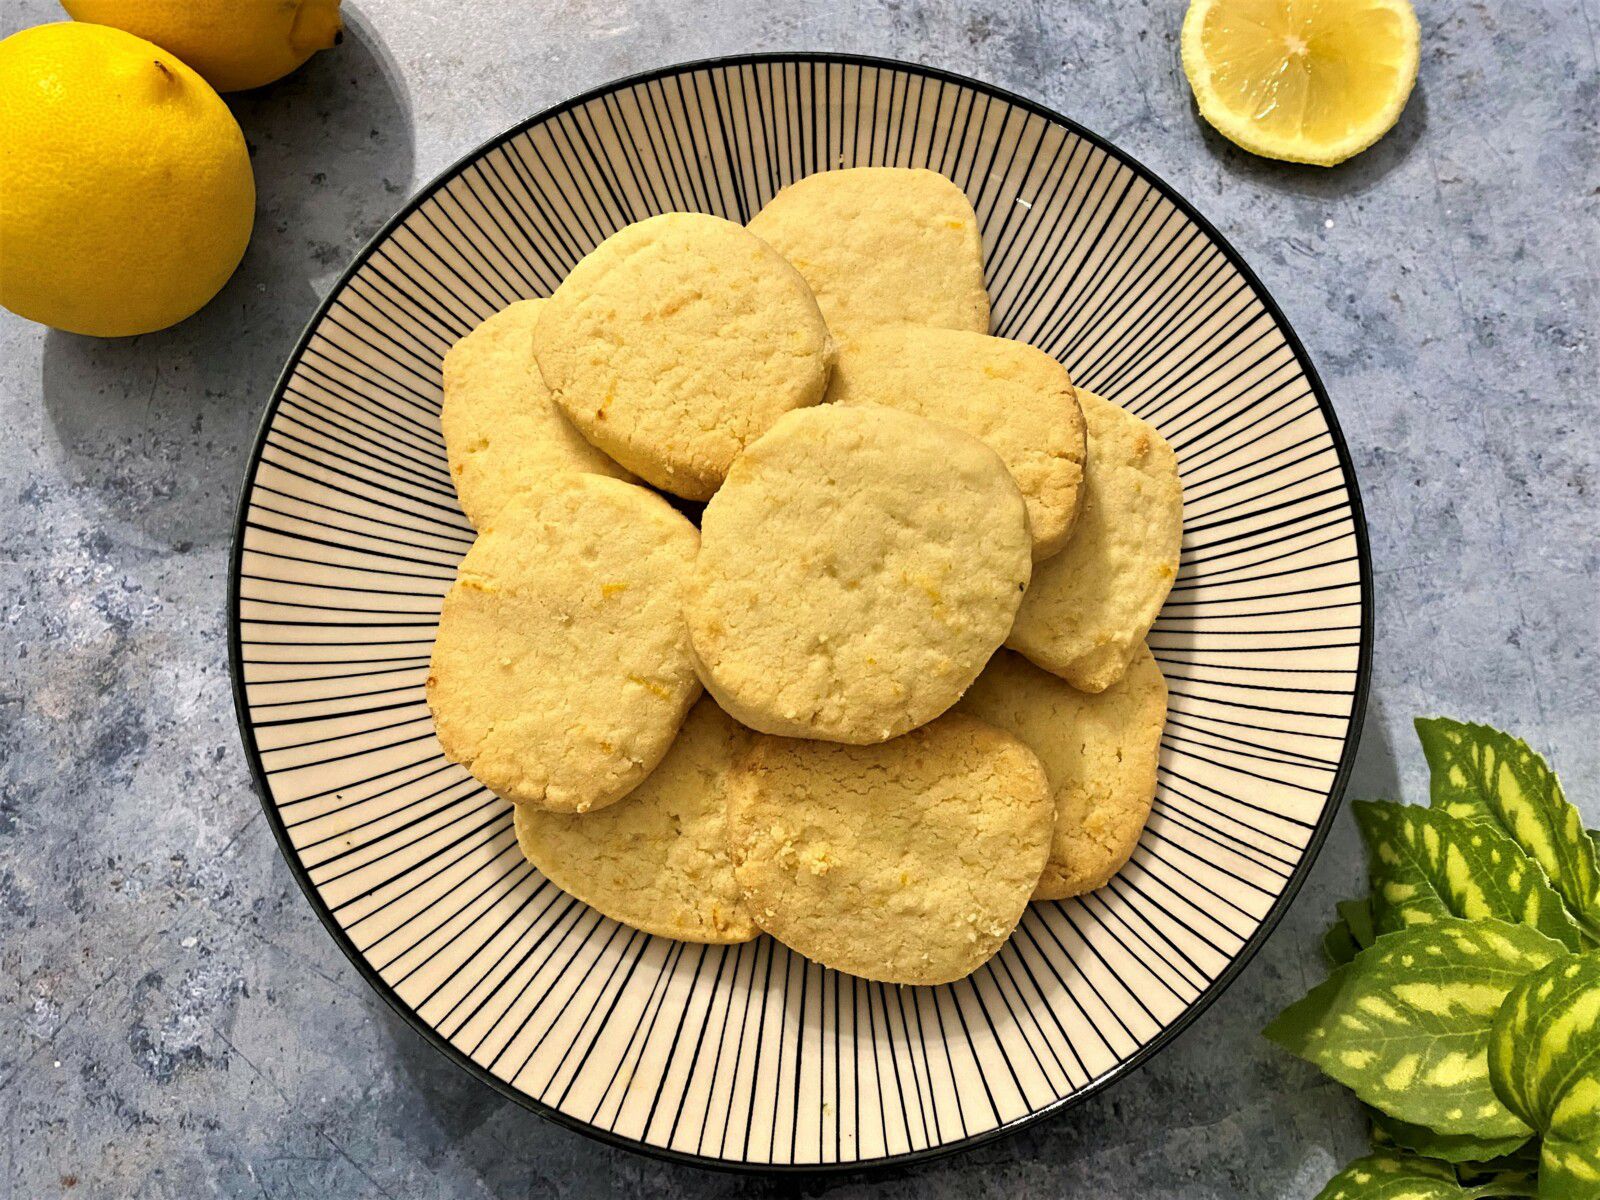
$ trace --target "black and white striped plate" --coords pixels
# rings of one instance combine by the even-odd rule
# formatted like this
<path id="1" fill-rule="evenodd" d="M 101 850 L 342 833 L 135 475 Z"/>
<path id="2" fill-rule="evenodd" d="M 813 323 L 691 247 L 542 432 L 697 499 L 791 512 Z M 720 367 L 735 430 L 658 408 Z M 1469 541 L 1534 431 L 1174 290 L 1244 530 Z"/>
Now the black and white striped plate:
<path id="1" fill-rule="evenodd" d="M 310 325 L 271 398 L 244 487 L 233 564 L 232 663 L 245 746 L 283 851 L 326 926 L 376 990 L 456 1063 L 529 1108 L 613 1142 L 666 1155 L 755 1169 L 847 1165 L 917 1158 L 979 1141 L 1085 1097 L 1151 1055 L 1221 991 L 1283 912 L 1321 843 L 1350 766 L 1371 660 L 1370 568 L 1354 477 L 1332 409 L 1291 329 L 1239 257 L 1172 189 L 1104 141 L 1035 104 L 976 82 L 913 65 L 827 55 L 770 55 L 672 67 L 582 95 L 491 141 L 430 185 L 360 254 Z M 1078 382 L 1156 423 L 1178 452 L 1186 493 L 1181 574 L 1150 638 L 1173 697 L 1153 817 L 1131 862 L 1106 888 L 1078 900 L 1032 906 L 1007 948 L 973 978 L 943 988 L 888 988 L 817 968 L 768 939 L 732 948 L 677 944 L 620 927 L 547 883 L 518 853 L 509 808 L 440 755 L 422 692 L 440 601 L 473 534 L 456 505 L 438 427 L 441 355 L 478 321 L 519 298 L 549 294 L 583 253 L 621 225 L 666 210 L 703 210 L 743 222 L 784 184 L 819 169 L 863 164 L 934 167 L 967 190 L 983 226 L 996 332 L 1058 355 Z"/>

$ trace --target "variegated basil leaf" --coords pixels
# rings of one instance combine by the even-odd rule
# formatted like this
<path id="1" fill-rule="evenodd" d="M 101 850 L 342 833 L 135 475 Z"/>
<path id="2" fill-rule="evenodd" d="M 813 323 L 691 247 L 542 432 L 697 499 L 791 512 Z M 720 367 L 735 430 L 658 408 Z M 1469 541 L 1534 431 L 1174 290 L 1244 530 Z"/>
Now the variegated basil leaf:
<path id="1" fill-rule="evenodd" d="M 1377 932 L 1384 933 L 1450 916 L 1472 920 L 1488 917 L 1529 925 L 1576 952 L 1587 943 L 1541 869 L 1495 824 L 1462 820 L 1440 809 L 1358 800 L 1352 807 L 1368 849 L 1373 890 L 1373 911 Z"/>
<path id="2" fill-rule="evenodd" d="M 1362 1099 L 1394 1117 L 1444 1133 L 1496 1138 L 1529 1133 L 1528 1126 L 1502 1104 L 1489 1083 L 1487 1053 L 1491 1023 L 1504 997 L 1523 976 L 1566 954 L 1561 945 L 1530 928 L 1492 919 L 1469 921 L 1447 916 L 1430 925 L 1416 926 L 1385 935 L 1280 1015 L 1264 1030 L 1266 1036 L 1352 1089 Z"/>
<path id="3" fill-rule="evenodd" d="M 1600 952 L 1561 959 L 1528 976 L 1512 989 L 1493 1023 L 1489 1053 L 1491 1084 L 1506 1106 L 1543 1135 L 1539 1195 L 1600 1197 Z"/>
<path id="4" fill-rule="evenodd" d="M 1460 1186 L 1451 1167 L 1444 1162 L 1411 1156 L 1380 1153 L 1354 1160 L 1331 1179 L 1317 1195 L 1315 1200 L 1469 1200 L 1475 1193 Z"/>
<path id="5" fill-rule="evenodd" d="M 1522 741 L 1489 727 L 1440 718 L 1421 718 L 1415 722 L 1431 771 L 1431 805 L 1463 820 L 1495 822 L 1540 865 L 1590 938 L 1600 938 L 1600 864 L 1596 844 L 1587 834 L 1577 810 L 1565 798 L 1557 777 L 1542 758 Z"/>
<path id="6" fill-rule="evenodd" d="M 1368 1112 L 1373 1128 L 1373 1143 L 1382 1147 L 1395 1147 L 1401 1150 L 1454 1164 L 1483 1164 L 1506 1158 L 1522 1149 L 1529 1141 L 1531 1134 L 1515 1134 L 1499 1138 L 1486 1138 L 1467 1135 L 1437 1133 L 1429 1128 L 1400 1120 L 1370 1106 Z M 1537 1161 L 1535 1156 L 1529 1158 L 1530 1163 Z"/>

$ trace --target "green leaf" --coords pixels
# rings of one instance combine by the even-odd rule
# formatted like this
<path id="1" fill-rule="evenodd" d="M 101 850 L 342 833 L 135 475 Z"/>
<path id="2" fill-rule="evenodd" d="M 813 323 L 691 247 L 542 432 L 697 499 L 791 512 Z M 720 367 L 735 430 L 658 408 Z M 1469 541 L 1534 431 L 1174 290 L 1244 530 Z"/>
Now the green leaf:
<path id="1" fill-rule="evenodd" d="M 1539 1196 L 1600 1198 L 1600 953 L 1589 953 L 1560 960 L 1527 976 L 1512 989 L 1493 1023 L 1489 1052 L 1490 1081 L 1506 1106 L 1543 1134 Z"/>
<path id="2" fill-rule="evenodd" d="M 1460 819 L 1443 810 L 1383 802 L 1355 802 L 1352 807 L 1369 852 L 1376 928 L 1380 934 L 1450 916 L 1473 920 L 1488 917 L 1529 925 L 1574 951 L 1584 948 L 1584 938 L 1542 871 L 1497 825 Z"/>
<path id="3" fill-rule="evenodd" d="M 1324 934 L 1323 949 L 1331 967 L 1341 966 L 1353 959 L 1357 953 L 1371 944 L 1375 937 L 1370 899 L 1339 901 L 1336 906 L 1339 916 Z"/>
<path id="4" fill-rule="evenodd" d="M 1264 1032 L 1268 1038 L 1314 1064 L 1370 1104 L 1397 1118 L 1444 1133 L 1496 1138 L 1528 1133 L 1528 1127 L 1501 1103 L 1489 1083 L 1487 1053 L 1491 1023 L 1505 996 L 1522 977 L 1566 953 L 1560 945 L 1528 927 L 1489 919 L 1471 922 L 1449 917 L 1385 935 L 1276 1018 Z"/>
<path id="5" fill-rule="evenodd" d="M 1381 1153 L 1354 1160 L 1333 1177 L 1317 1195 L 1315 1200 L 1467 1200 L 1474 1194 L 1459 1185 L 1449 1165 L 1429 1159 Z"/>
<path id="6" fill-rule="evenodd" d="M 1578 811 L 1566 801 L 1558 779 L 1541 757 L 1520 740 L 1486 726 L 1463 723 L 1444 718 L 1418 719 L 1415 724 L 1431 769 L 1431 805 L 1463 820 L 1495 822 L 1540 865 L 1571 911 L 1591 936 L 1600 936 L 1600 851 L 1584 829 Z"/>
<path id="7" fill-rule="evenodd" d="M 1600 1146 L 1600 953 L 1590 953 L 1559 960 L 1525 977 L 1509 994 L 1493 1024 L 1489 1049 L 1490 1082 L 1508 1108 L 1548 1137 L 1569 1140 L 1587 1139 Z"/>
<path id="8" fill-rule="evenodd" d="M 1545 1135 L 1568 1139 L 1591 1137 L 1600 1144 L 1600 953 L 1591 952 L 1558 960 L 1525 977 L 1511 991 L 1492 1025 L 1489 1058 L 1491 1083 L 1508 1107 Z"/>
<path id="9" fill-rule="evenodd" d="M 1365 897 L 1357 900 L 1339 901 L 1336 907 L 1340 915 L 1347 923 L 1357 944 L 1364 950 L 1375 941 L 1376 931 L 1371 900 Z"/>
<path id="10" fill-rule="evenodd" d="M 1335 968 L 1348 964 L 1362 949 L 1356 942 L 1347 923 L 1341 918 L 1336 920 L 1325 932 L 1322 943 L 1324 956 L 1330 968 Z"/>
<path id="11" fill-rule="evenodd" d="M 1463 1187 L 1469 1188 L 1474 1196 L 1493 1197 L 1535 1197 L 1538 1193 L 1537 1176 L 1538 1158 L 1538 1142 L 1529 1143 L 1530 1154 L 1526 1162 L 1485 1170 L 1474 1164 L 1456 1167 L 1458 1178 Z"/>
<path id="12" fill-rule="evenodd" d="M 1597 1200 L 1600 1196 L 1600 1143 L 1593 1141 L 1582 1143 L 1547 1138 L 1542 1145 L 1537 1196 L 1544 1200 Z"/>
<path id="13" fill-rule="evenodd" d="M 1467 1135 L 1437 1133 L 1427 1127 L 1402 1121 L 1374 1108 L 1368 1108 L 1376 1143 L 1382 1146 L 1392 1146 L 1417 1154 L 1455 1164 L 1482 1164 L 1514 1154 L 1529 1141 L 1531 1134 L 1515 1134 L 1499 1138 L 1485 1138 Z"/>
<path id="14" fill-rule="evenodd" d="M 1492 1178 L 1504 1179 L 1514 1176 L 1525 1176 L 1531 1181 L 1538 1166 L 1540 1143 L 1536 1137 L 1527 1141 L 1515 1151 L 1498 1157 L 1478 1162 L 1457 1163 L 1457 1174 L 1464 1185 L 1471 1186 L 1485 1182 Z"/>

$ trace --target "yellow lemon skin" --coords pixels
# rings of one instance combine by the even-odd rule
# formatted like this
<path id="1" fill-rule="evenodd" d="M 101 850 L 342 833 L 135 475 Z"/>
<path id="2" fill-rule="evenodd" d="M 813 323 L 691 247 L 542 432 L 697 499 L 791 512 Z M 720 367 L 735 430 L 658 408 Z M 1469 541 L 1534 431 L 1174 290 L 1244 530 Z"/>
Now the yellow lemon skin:
<path id="1" fill-rule="evenodd" d="M 121 30 L 64 21 L 23 30 L 0 42 L 0 304 L 25 318 L 71 332 L 106 337 L 133 335 L 168 327 L 195 312 L 223 287 L 244 254 L 254 221 L 255 187 L 245 139 L 232 114 L 213 88 L 172 54 Z"/>
<path id="2" fill-rule="evenodd" d="M 1419 64 L 1420 40 L 1418 21 L 1409 0 L 1191 0 L 1181 36 L 1182 64 L 1203 117 L 1223 135 L 1251 153 L 1288 161 L 1331 167 L 1370 147 L 1396 124 L 1414 87 Z"/>
<path id="3" fill-rule="evenodd" d="M 295 70 L 317 51 L 334 46 L 341 35 L 340 0 L 62 0 L 63 8 L 76 20 L 116 27 L 146 39 L 178 56 L 221 92 L 244 90 L 268 84 Z"/>

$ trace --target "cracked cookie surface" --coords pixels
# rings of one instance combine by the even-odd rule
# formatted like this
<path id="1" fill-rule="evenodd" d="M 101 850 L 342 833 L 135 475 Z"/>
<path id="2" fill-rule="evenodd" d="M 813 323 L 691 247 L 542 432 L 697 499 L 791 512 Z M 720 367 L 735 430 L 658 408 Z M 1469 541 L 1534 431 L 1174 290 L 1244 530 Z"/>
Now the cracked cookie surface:
<path id="1" fill-rule="evenodd" d="M 810 285 L 835 336 L 845 343 L 877 324 L 901 322 L 989 333 L 990 305 L 984 279 L 982 239 L 973 207 L 961 189 L 940 173 L 923 169 L 869 167 L 829 170 L 810 175 L 780 190 L 747 225 L 794 265 Z"/>
<path id="2" fill-rule="evenodd" d="M 1167 687 L 1150 650 L 1140 645 L 1124 677 L 1098 694 L 1082 692 L 1010 651 L 1000 651 L 961 700 L 958 709 L 1016 735 L 1036 753 L 1045 769 L 1057 808 L 1050 856 L 1032 898 L 1037 900 L 1062 899 L 1103 886 L 1124 865 L 1136 847 L 1149 816 L 1156 788 L 1160 743 L 1167 712 Z"/>
<path id="3" fill-rule="evenodd" d="M 705 500 L 715 492 L 734 457 L 786 411 L 819 403 L 825 391 L 834 345 L 814 297 L 802 276 L 771 247 L 739 225 L 706 214 L 668 213 L 624 227 L 584 257 L 546 303 L 534 334 L 537 365 L 563 410 L 585 438 L 647 482 L 688 499 Z"/>
<path id="4" fill-rule="evenodd" d="M 1018 738 L 972 717 L 954 712 L 891 742 L 862 747 L 788 738 L 759 737 L 731 780 L 728 819 L 735 874 L 756 924 L 806 957 L 829 967 L 883 982 L 932 985 L 962 978 L 981 966 L 1003 945 L 1026 907 L 1047 857 L 1055 809 L 1040 762 Z"/>
<path id="5" fill-rule="evenodd" d="M 1178 571 L 1182 534 L 1182 491 L 1176 456 L 1152 425 L 1082 388 L 1076 390 L 1087 427 L 1088 453 L 1082 510 L 1070 541 L 1060 553 L 1039 564 L 1006 643 L 1038 665 L 1085 691 L 1101 691 L 1121 678 L 1141 646 L 1174 583 Z"/>
<path id="6" fill-rule="evenodd" d="M 1007 465 L 1024 496 L 1029 516 L 1035 562 L 1051 557 L 1067 544 L 1079 512 L 1085 461 L 1085 424 L 1067 369 L 1041 350 L 1016 341 L 968 332 L 898 324 L 866 331 L 842 350 L 830 383 L 827 401 L 840 405 L 877 404 L 896 408 L 960 428 L 993 448 Z"/>
<path id="7" fill-rule="evenodd" d="M 699 692 L 681 614 L 682 591 L 699 542 L 694 526 L 660 497 L 640 487 L 598 475 L 558 475 L 545 489 L 516 497 L 473 542 L 443 603 L 426 690 L 442 749 L 494 792 L 510 801 L 581 813 L 613 803 L 631 791 L 661 761 Z"/>
<path id="8" fill-rule="evenodd" d="M 955 703 L 1005 637 L 1032 572 L 1031 545 L 1022 495 L 993 450 L 957 429 L 889 408 L 824 406 L 788 414 L 739 458 L 702 516 L 701 549 L 688 585 L 685 612 L 697 668 L 707 688 L 735 718 L 764 733 L 866 744 L 893 738 L 936 717 Z"/>
<path id="9" fill-rule="evenodd" d="M 524 855 L 554 884 L 616 921 L 658 936 L 704 943 L 733 943 L 751 940 L 759 933 L 740 897 L 733 875 L 726 828 L 726 791 L 729 775 L 754 736 L 724 713 L 707 697 L 695 705 L 662 762 L 626 797 L 602 810 L 583 814 L 555 813 L 524 804 L 515 810 L 517 838 Z"/>
<path id="10" fill-rule="evenodd" d="M 463 511 L 475 528 L 484 528 L 513 495 L 544 485 L 553 474 L 576 472 L 631 478 L 626 470 L 588 442 L 560 410 L 536 367 L 533 354 L 533 332 L 543 300 L 520 301 L 486 319 L 452 347 L 443 360 L 441 421 L 450 473 Z"/>

